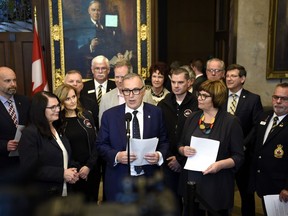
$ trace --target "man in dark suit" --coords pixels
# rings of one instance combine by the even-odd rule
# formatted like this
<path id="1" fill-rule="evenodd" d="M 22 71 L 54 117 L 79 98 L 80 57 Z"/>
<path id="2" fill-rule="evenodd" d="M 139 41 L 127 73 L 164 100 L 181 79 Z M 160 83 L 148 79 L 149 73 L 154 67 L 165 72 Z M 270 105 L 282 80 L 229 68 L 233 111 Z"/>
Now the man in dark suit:
<path id="1" fill-rule="evenodd" d="M 260 116 L 263 111 L 262 102 L 261 104 L 260 96 L 250 92 L 250 91 L 243 89 L 243 86 L 245 82 L 247 73 L 244 67 L 240 65 L 236 64 L 232 64 L 227 67 L 226 78 L 226 84 L 229 91 L 228 94 L 228 98 L 225 109 L 232 114 L 238 117 L 240 121 L 243 132 L 244 138 L 245 161 L 236 174 L 236 182 L 240 193 L 241 199 L 241 207 L 242 215 L 247 215 L 251 216 L 255 215 L 255 206 L 254 193 L 248 193 L 249 173 L 249 169 L 251 165 L 251 141 L 249 137 L 252 137 L 249 134 L 258 121 Z M 233 97 L 235 97 L 235 101 L 233 103 Z"/>
<path id="2" fill-rule="evenodd" d="M 205 81 L 207 80 L 206 76 L 203 73 L 203 61 L 200 59 L 194 59 L 192 60 L 190 65 L 193 70 L 195 73 L 195 80 L 192 86 L 193 86 L 193 91 L 198 91 L 199 86 Z"/>
<path id="3" fill-rule="evenodd" d="M 84 94 L 85 94 L 92 99 L 97 101 L 98 99 L 99 87 L 101 87 L 101 91 L 102 93 L 101 97 L 107 92 L 108 92 L 113 89 L 116 88 L 115 82 L 108 79 L 108 77 L 110 70 L 109 60 L 104 56 L 103 55 L 99 55 L 92 59 L 91 66 L 91 70 L 93 74 L 93 79 L 86 82 L 84 82 L 83 93 Z"/>
<path id="4" fill-rule="evenodd" d="M 281 83 L 276 85 L 276 87 L 272 99 L 273 110 L 264 113 L 261 117 L 256 129 L 255 137 L 255 150 L 252 167 L 253 175 L 251 179 L 253 184 L 252 185 L 254 189 L 261 198 L 266 195 L 279 194 L 280 201 L 287 202 L 288 200 L 288 127 L 288 83 Z"/>
<path id="5" fill-rule="evenodd" d="M 104 192 L 108 201 L 119 201 L 118 198 L 124 191 L 124 184 L 123 179 L 128 176 L 133 176 L 133 179 L 137 179 L 138 176 L 142 176 L 149 177 L 154 175 L 155 171 L 159 170 L 165 158 L 169 145 L 167 140 L 166 131 L 162 114 L 161 109 L 152 105 L 142 102 L 145 92 L 145 85 L 143 80 L 137 73 L 128 73 L 123 80 L 123 88 L 122 90 L 126 103 L 121 105 L 116 106 L 104 112 L 101 121 L 101 126 L 96 143 L 97 148 L 100 154 L 107 161 Z M 144 159 L 150 164 L 141 167 L 132 166 L 128 167 L 128 157 L 126 149 L 127 143 L 125 113 L 132 113 L 136 111 L 130 124 L 138 118 L 139 124 L 138 130 L 131 126 L 131 134 L 134 134 L 137 130 L 141 139 L 155 138 L 159 139 L 156 150 L 155 152 L 145 153 Z M 132 151 L 130 154 L 130 161 L 132 162 L 138 157 Z"/>
<path id="6" fill-rule="evenodd" d="M 17 85 L 16 80 L 16 76 L 15 72 L 11 69 L 7 67 L 0 67 L 0 130 L 0 170 L 8 169 L 12 166 L 16 166 L 19 162 L 19 157 L 17 156 L 18 140 L 14 139 L 18 125 L 26 125 L 28 120 L 29 111 L 30 103 L 28 98 L 24 96 L 16 94 Z M 9 114 L 9 106 L 10 102 L 12 104 L 14 112 L 16 115 L 14 121 L 12 115 Z M 16 155 L 11 157 L 11 154 Z M 11 100 L 11 102 L 8 101 Z"/>

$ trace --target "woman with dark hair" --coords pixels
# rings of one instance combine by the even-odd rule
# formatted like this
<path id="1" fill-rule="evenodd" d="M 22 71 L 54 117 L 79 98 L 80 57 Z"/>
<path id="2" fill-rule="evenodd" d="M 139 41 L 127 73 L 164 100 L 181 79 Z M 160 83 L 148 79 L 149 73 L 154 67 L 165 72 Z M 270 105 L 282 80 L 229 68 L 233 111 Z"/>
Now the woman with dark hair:
<path id="1" fill-rule="evenodd" d="M 169 74 L 169 68 L 167 64 L 163 62 L 159 62 L 157 63 L 152 65 L 149 69 L 151 84 L 151 88 L 146 90 L 145 95 L 143 99 L 144 102 L 150 103 L 154 105 L 157 105 L 159 101 L 161 101 L 169 92 L 164 86 L 165 82 L 170 81 L 168 76 Z"/>
<path id="2" fill-rule="evenodd" d="M 44 91 L 35 94 L 32 99 L 32 102 L 30 110 L 30 124 L 23 130 L 21 138 L 19 142 L 19 151 L 20 165 L 25 177 L 29 177 L 38 188 L 43 195 L 52 196 L 67 196 L 67 183 L 73 184 L 78 181 L 78 174 L 76 168 L 69 168 L 69 160 L 71 151 L 69 142 L 60 129 L 62 125 L 59 117 L 60 107 L 60 102 L 56 95 L 49 92 L 44 92 Z"/>
<path id="3" fill-rule="evenodd" d="M 61 111 L 63 120 L 64 132 L 70 143 L 72 152 L 72 165 L 76 167 L 78 171 L 80 179 L 77 183 L 72 186 L 73 192 L 83 194 L 85 197 L 85 201 L 90 202 L 97 202 L 98 198 L 98 192 L 99 188 L 96 183 L 98 178 L 99 182 L 101 176 L 97 175 L 96 166 L 97 157 L 96 148 L 94 148 L 94 144 L 96 137 L 96 130 L 94 120 L 91 112 L 83 109 L 78 99 L 77 95 L 77 91 L 71 86 L 66 84 L 62 84 L 55 90 L 55 94 L 59 97 L 61 104 Z"/>
<path id="4" fill-rule="evenodd" d="M 234 175 L 236 171 L 242 163 L 244 158 L 243 147 L 243 136 L 242 129 L 238 120 L 235 116 L 220 108 L 227 101 L 227 90 L 223 81 L 215 81 L 207 80 L 201 84 L 197 93 L 199 111 L 193 113 L 186 120 L 180 143 L 179 149 L 180 154 L 188 158 L 197 155 L 197 149 L 190 146 L 192 136 L 197 138 L 201 138 L 219 141 L 219 146 L 216 161 L 209 166 L 203 172 L 182 169 L 180 184 L 180 191 L 185 201 L 186 209 L 190 206 L 195 206 L 190 210 L 194 213 L 191 215 L 205 216 L 207 211 L 212 209 L 220 215 L 225 216 L 229 216 L 229 209 L 233 208 L 234 194 Z M 187 202 L 194 194 L 187 194 L 187 182 L 192 182 L 196 183 L 196 192 L 208 205 L 199 201 L 200 199 L 195 199 L 190 203 Z M 211 215 L 210 211 L 207 215 Z M 218 198 L 221 194 L 221 199 Z"/>

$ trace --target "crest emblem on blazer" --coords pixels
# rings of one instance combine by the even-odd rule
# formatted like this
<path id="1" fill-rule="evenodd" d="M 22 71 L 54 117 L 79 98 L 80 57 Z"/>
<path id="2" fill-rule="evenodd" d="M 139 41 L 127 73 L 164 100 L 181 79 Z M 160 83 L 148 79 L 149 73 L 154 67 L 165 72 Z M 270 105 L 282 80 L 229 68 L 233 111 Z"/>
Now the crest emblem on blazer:
<path id="1" fill-rule="evenodd" d="M 184 116 L 187 117 L 192 113 L 192 110 L 188 109 L 187 108 L 184 112 Z"/>
<path id="2" fill-rule="evenodd" d="M 90 119 L 84 119 L 83 121 L 84 125 L 88 128 L 92 128 L 92 125 L 90 121 L 88 120 Z"/>
<path id="3" fill-rule="evenodd" d="M 283 148 L 283 145 L 279 144 L 278 144 L 276 149 L 274 151 L 274 157 L 277 158 L 282 158 L 284 154 L 284 152 L 282 148 Z"/>

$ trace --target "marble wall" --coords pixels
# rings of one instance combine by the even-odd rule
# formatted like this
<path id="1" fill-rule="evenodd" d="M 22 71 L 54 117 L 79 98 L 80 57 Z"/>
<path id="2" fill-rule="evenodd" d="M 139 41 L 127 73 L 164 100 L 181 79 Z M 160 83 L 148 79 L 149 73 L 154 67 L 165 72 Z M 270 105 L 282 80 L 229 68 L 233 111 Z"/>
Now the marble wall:
<path id="1" fill-rule="evenodd" d="M 245 83 L 244 88 L 260 95 L 262 100 L 263 106 L 271 106 L 271 97 L 273 93 L 275 85 L 282 81 L 278 79 L 272 80 L 266 80 L 266 72 L 267 50 L 268 29 L 269 13 L 270 0 L 238 0 L 238 16 L 237 39 L 237 63 L 243 65 L 246 69 L 248 74 L 247 79 Z M 282 82 L 288 82 L 288 79 L 283 79 Z"/>

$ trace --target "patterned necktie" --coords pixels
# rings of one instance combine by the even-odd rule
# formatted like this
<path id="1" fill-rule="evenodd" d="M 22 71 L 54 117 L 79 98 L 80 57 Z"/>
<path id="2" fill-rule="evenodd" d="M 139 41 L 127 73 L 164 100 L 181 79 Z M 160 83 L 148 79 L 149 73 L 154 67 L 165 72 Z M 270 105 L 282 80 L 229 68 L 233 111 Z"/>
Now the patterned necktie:
<path id="1" fill-rule="evenodd" d="M 137 116 L 138 111 L 136 110 L 132 112 L 134 116 L 133 119 L 132 123 L 133 125 L 133 138 L 137 138 L 139 139 L 141 138 L 140 134 L 140 130 L 139 123 Z"/>
<path id="2" fill-rule="evenodd" d="M 229 114 L 230 112 L 233 116 L 235 114 L 237 102 L 236 99 L 237 99 L 237 95 L 236 94 L 232 94 L 232 101 L 229 108 Z"/>
<path id="3" fill-rule="evenodd" d="M 13 121 L 16 126 L 18 125 L 18 122 L 15 110 L 13 104 L 12 100 L 10 99 L 7 101 L 9 105 L 8 112 L 11 117 Z"/>
<path id="4" fill-rule="evenodd" d="M 273 119 L 273 123 L 271 128 L 269 132 L 269 134 L 272 133 L 277 125 L 278 120 L 279 120 L 278 116 L 275 116 Z"/>
<path id="5" fill-rule="evenodd" d="M 137 138 L 139 139 L 141 138 L 140 134 L 140 130 L 139 123 L 137 116 L 138 111 L 136 110 L 132 112 L 134 116 L 133 117 L 132 126 L 133 124 L 133 138 Z M 137 174 L 140 174 L 141 173 L 143 169 L 142 166 L 134 166 L 134 168 Z"/>
<path id="6" fill-rule="evenodd" d="M 99 106 L 101 101 L 102 95 L 102 85 L 99 85 L 98 89 L 97 102 Z"/>

